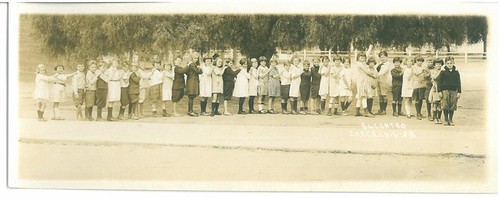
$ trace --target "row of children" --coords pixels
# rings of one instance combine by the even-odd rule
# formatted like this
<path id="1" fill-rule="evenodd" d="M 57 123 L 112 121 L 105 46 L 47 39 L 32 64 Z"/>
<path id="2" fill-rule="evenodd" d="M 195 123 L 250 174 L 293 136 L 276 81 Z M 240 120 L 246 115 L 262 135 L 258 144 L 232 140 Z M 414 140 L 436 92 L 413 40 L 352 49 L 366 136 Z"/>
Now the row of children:
<path id="1" fill-rule="evenodd" d="M 379 65 L 374 57 L 367 58 L 366 54 L 360 54 L 351 66 L 350 60 L 334 54 L 332 62 L 326 57 L 313 59 L 313 65 L 306 59 L 300 67 L 301 59 L 296 57 L 279 67 L 277 59 L 272 58 L 268 66 L 266 57 L 252 58 L 248 67 L 245 57 L 239 61 L 239 69 L 235 67 L 230 59 L 224 60 L 217 56 L 205 58 L 199 65 L 196 57 L 186 65 L 181 65 L 182 58 L 176 57 L 173 68 L 170 64 L 164 64 L 162 69 L 159 62 L 155 62 L 151 73 L 145 72 L 143 66 L 137 69 L 137 64 L 133 64 L 130 70 L 127 63 L 120 64 L 116 59 L 107 69 L 104 63 L 100 63 L 98 70 L 95 62 L 90 62 L 86 75 L 82 64 L 77 66 L 78 71 L 69 75 L 63 74 L 64 66 L 57 66 L 55 75 L 47 77 L 44 65 L 38 65 L 35 96 L 38 101 L 39 120 L 44 120 L 43 113 L 48 96 L 48 82 L 54 82 L 51 99 L 54 103 L 54 119 L 62 119 L 58 112 L 58 103 L 64 100 L 64 88 L 66 79 L 73 76 L 73 94 L 77 112 L 77 118 L 83 119 L 81 108 L 85 99 L 86 120 L 92 120 L 92 107 L 97 105 L 97 120 L 102 120 L 102 110 L 108 102 L 108 120 L 114 120 L 112 113 L 114 103 L 119 101 L 121 106 L 118 118 L 123 119 L 126 106 L 129 106 L 129 118 L 137 119 L 142 114 L 140 110 L 145 100 L 147 90 L 149 90 L 148 98 L 152 103 L 153 115 L 159 115 L 156 110 L 159 105 L 163 105 L 163 116 L 170 116 L 166 110 L 166 102 L 172 100 L 174 115 L 179 116 L 177 112 L 177 104 L 185 94 L 189 97 L 187 115 L 198 116 L 193 109 L 194 98 L 200 96 L 201 115 L 220 115 L 218 109 L 220 101 L 224 101 L 224 115 L 231 115 L 228 109 L 228 102 L 233 97 L 239 97 L 238 114 L 246 114 L 243 107 L 246 98 L 249 98 L 249 113 L 275 113 L 273 108 L 275 98 L 280 96 L 282 114 L 288 114 L 288 99 L 290 99 L 292 114 L 307 114 L 346 115 L 354 95 L 356 99 L 356 116 L 362 116 L 360 110 L 363 106 L 364 116 L 372 117 L 373 97 L 379 96 L 380 108 L 377 114 L 384 116 L 388 102 L 387 94 L 392 86 L 393 104 L 393 116 L 405 115 L 411 118 L 410 106 L 412 99 L 415 103 L 417 118 L 422 119 L 421 106 L 426 101 L 429 120 L 434 120 L 440 124 L 441 108 L 445 110 L 445 119 L 448 125 L 453 125 L 453 112 L 456 108 L 456 101 L 460 96 L 460 78 L 452 57 L 446 58 L 446 67 L 442 67 L 445 63 L 439 59 L 427 61 L 427 66 L 423 66 L 423 58 L 394 58 L 392 65 L 387 59 L 387 51 L 378 53 Z M 211 96 L 212 102 L 211 112 L 206 111 L 208 100 Z M 258 112 L 254 108 L 254 98 L 258 96 Z M 264 101 L 268 97 L 268 110 L 264 110 Z M 406 114 L 403 114 L 401 108 L 404 101 Z M 324 110 L 329 96 L 328 111 Z M 308 102 L 313 110 L 309 113 Z M 300 111 L 298 107 L 299 97 L 301 104 Z M 341 112 L 337 111 L 340 103 Z M 434 112 L 431 117 L 431 107 Z"/>

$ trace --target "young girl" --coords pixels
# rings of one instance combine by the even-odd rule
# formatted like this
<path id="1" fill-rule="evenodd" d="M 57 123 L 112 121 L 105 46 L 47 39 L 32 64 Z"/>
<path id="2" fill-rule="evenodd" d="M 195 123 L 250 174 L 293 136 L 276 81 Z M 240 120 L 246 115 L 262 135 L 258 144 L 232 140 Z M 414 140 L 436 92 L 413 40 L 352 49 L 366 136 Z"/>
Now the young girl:
<path id="1" fill-rule="evenodd" d="M 187 70 L 187 67 L 181 65 L 182 59 L 181 57 L 176 57 L 175 61 L 174 62 L 174 78 L 172 88 L 172 93 L 173 111 L 173 115 L 177 117 L 181 115 L 177 112 L 177 103 L 182 99 L 184 95 L 185 81 L 185 74 Z"/>
<path id="2" fill-rule="evenodd" d="M 344 67 L 339 74 L 340 89 L 340 93 L 341 105 L 342 115 L 347 116 L 347 110 L 351 103 L 353 94 L 352 91 L 352 71 L 350 68 L 350 61 L 347 57 L 344 60 Z"/>
<path id="3" fill-rule="evenodd" d="M 219 111 L 218 110 L 219 104 L 219 100 L 220 102 L 223 91 L 223 78 L 222 76 L 225 68 L 223 68 L 223 62 L 222 58 L 218 57 L 215 61 L 215 67 L 213 68 L 212 75 L 212 110 L 210 116 L 221 115 Z"/>
<path id="4" fill-rule="evenodd" d="M 163 103 L 162 108 L 162 116 L 164 117 L 168 117 L 172 116 L 167 112 L 167 105 L 168 101 L 172 101 L 172 88 L 173 84 L 174 74 L 173 68 L 171 64 L 164 64 L 164 69 L 162 75 L 162 99 Z"/>
<path id="5" fill-rule="evenodd" d="M 403 73 L 402 90 L 401 96 L 403 97 L 403 103 L 405 107 L 406 115 L 409 119 L 410 119 L 412 115 L 411 112 L 411 107 L 413 91 L 412 82 L 412 69 L 414 62 L 414 58 L 410 57 L 406 62 L 406 66 L 404 69 Z"/>
<path id="6" fill-rule="evenodd" d="M 291 65 L 289 61 L 286 61 L 284 65 L 283 69 L 280 73 L 280 77 L 281 87 L 280 85 L 281 104 L 282 114 L 289 114 L 288 109 L 287 110 L 289 95 L 290 91 L 291 77 L 290 69 Z"/>
<path id="7" fill-rule="evenodd" d="M 239 61 L 240 65 L 240 72 L 237 74 L 236 79 L 233 95 L 234 97 L 238 97 L 239 98 L 238 109 L 238 114 L 246 114 L 246 113 L 243 109 L 245 98 L 249 96 L 248 89 L 249 82 L 248 81 L 250 77 L 250 76 L 247 71 L 247 58 L 243 58 Z"/>
<path id="8" fill-rule="evenodd" d="M 47 102 L 48 102 L 50 97 L 49 94 L 49 82 L 54 81 L 57 74 L 51 76 L 47 76 L 46 73 L 46 66 L 42 64 L 38 64 L 40 65 L 37 65 L 37 72 L 35 80 L 35 83 L 34 98 L 36 101 L 37 105 L 37 109 L 38 121 L 43 121 L 43 122 L 47 121 L 43 116 L 46 106 Z"/>
<path id="9" fill-rule="evenodd" d="M 334 109 L 333 115 L 340 115 L 338 112 L 338 106 L 340 98 L 340 80 L 339 75 L 340 73 L 343 69 L 341 57 L 337 55 L 336 54 L 333 58 L 333 66 L 330 67 L 329 76 L 329 96 L 330 98 L 328 108 L 329 106 L 329 109 L 327 115 L 330 116 L 332 115 L 332 106 Z"/>
<path id="10" fill-rule="evenodd" d="M 258 79 L 258 96 L 259 94 L 258 103 L 258 113 L 260 114 L 264 114 L 268 111 L 263 110 L 265 98 L 268 93 L 268 84 L 269 78 L 268 74 L 270 70 L 267 66 L 267 58 L 263 56 L 262 56 L 260 57 L 259 58 L 259 66 L 257 67 Z"/>
<path id="11" fill-rule="evenodd" d="M 269 98 L 268 105 L 269 113 L 271 114 L 275 114 L 274 108 L 274 102 L 275 98 L 280 96 L 280 74 L 278 70 L 277 65 L 278 63 L 276 59 L 271 59 L 269 72 L 268 93 Z"/>
<path id="12" fill-rule="evenodd" d="M 124 62 L 122 65 L 121 69 L 119 69 L 119 75 L 121 76 L 120 81 L 121 88 L 120 95 L 120 103 L 121 105 L 118 118 L 120 120 L 124 120 L 127 118 L 124 116 L 127 106 L 129 106 L 128 117 L 131 118 L 131 112 L 129 96 L 128 89 L 130 84 L 129 79 L 131 74 L 128 63 Z"/>
<path id="13" fill-rule="evenodd" d="M 412 79 L 413 95 L 412 97 L 415 102 L 415 107 L 417 114 L 417 119 L 420 120 L 423 118 L 422 112 L 421 114 L 422 105 L 425 99 L 425 94 L 426 86 L 425 79 L 426 75 L 429 75 L 428 71 L 426 70 L 422 67 L 422 63 L 424 62 L 424 58 L 419 57 L 415 59 L 416 61 L 416 66 L 412 67 Z"/>
<path id="14" fill-rule="evenodd" d="M 93 107 L 95 106 L 96 102 L 96 83 L 98 78 L 97 71 L 97 66 L 95 62 L 96 61 L 90 61 L 89 64 L 89 69 L 86 74 L 85 84 L 86 90 L 85 98 L 86 114 L 86 120 L 89 121 L 93 121 L 92 114 Z"/>
<path id="15" fill-rule="evenodd" d="M 137 64 L 132 63 L 131 72 L 129 80 L 129 90 L 128 88 L 129 100 L 130 104 L 129 105 L 129 109 L 131 108 L 131 111 L 129 110 L 129 115 L 131 115 L 131 119 L 137 120 L 139 119 L 138 114 L 138 106 L 140 90 L 140 82 L 141 78 L 139 77 Z"/>
<path id="16" fill-rule="evenodd" d="M 64 70 L 64 66 L 63 65 L 59 65 L 55 67 L 56 74 L 54 77 L 54 84 L 52 88 L 52 94 L 53 110 L 54 115 L 52 119 L 55 120 L 64 120 L 64 118 L 60 116 L 59 108 L 59 104 L 66 101 L 66 82 L 68 78 L 74 75 L 76 75 L 76 72 L 71 74 L 63 74 Z"/>
<path id="17" fill-rule="evenodd" d="M 436 116 L 431 115 L 432 102 L 431 101 L 429 98 L 430 98 L 430 93 L 433 85 L 432 80 L 430 74 L 434 69 L 434 67 L 433 60 L 428 58 L 426 61 L 426 64 L 422 66 L 427 74 L 424 78 L 425 84 L 426 84 L 425 97 L 427 113 L 428 120 L 430 121 L 434 121 L 434 117 Z"/>
<path id="18" fill-rule="evenodd" d="M 311 105 L 311 111 L 315 111 L 315 113 L 319 114 L 321 113 L 320 108 L 320 97 L 319 93 L 321 78 L 321 74 L 319 73 L 320 69 L 320 59 L 318 58 L 314 58 L 313 61 L 313 67 L 311 67 L 311 75 L 312 77 L 311 82 L 310 99 L 311 97 L 310 103 L 311 101 L 310 107 Z"/>
<path id="19" fill-rule="evenodd" d="M 241 70 L 239 69 L 233 70 L 234 65 L 231 59 L 226 59 L 226 65 L 223 74 L 223 87 L 224 107 L 224 115 L 232 115 L 229 111 L 228 105 L 228 101 L 230 101 L 232 97 L 234 89 L 235 83 L 235 78 L 237 75 Z"/>
<path id="20" fill-rule="evenodd" d="M 308 102 L 310 97 L 311 83 L 311 79 L 312 75 L 310 69 L 310 62 L 306 60 L 302 63 L 304 67 L 301 76 L 301 80 L 299 90 L 300 88 L 300 93 L 301 103 L 300 114 L 305 115 L 309 114 L 308 113 Z"/>
<path id="21" fill-rule="evenodd" d="M 79 120 L 83 120 L 84 118 L 82 111 L 82 107 L 84 102 L 85 94 L 85 74 L 84 70 L 85 68 L 83 64 L 78 64 L 77 67 L 77 71 L 75 75 L 74 77 L 73 75 L 72 81 L 73 95 L 72 93 L 74 103 L 76 107 L 76 119 Z M 85 113 L 87 113 L 86 110 Z"/>
<path id="22" fill-rule="evenodd" d="M 367 71 L 367 76 L 370 78 L 367 78 L 367 91 L 367 109 L 369 114 L 373 117 L 374 115 L 372 112 L 373 102 L 373 98 L 376 92 L 377 84 L 377 77 L 378 79 L 377 72 L 375 66 L 377 64 L 375 58 L 371 57 L 370 57 L 367 62 L 368 67 L 366 73 Z"/>
<path id="23" fill-rule="evenodd" d="M 155 61 L 153 64 L 152 72 L 149 79 L 149 86 L 150 84 L 149 91 L 149 100 L 151 101 L 153 118 L 154 117 L 156 117 L 160 116 L 157 111 L 157 107 L 161 107 L 162 97 L 162 85 L 163 75 L 162 71 L 160 71 L 161 67 L 161 63 L 159 61 Z"/>
<path id="24" fill-rule="evenodd" d="M 201 67 L 202 71 L 202 73 L 200 76 L 200 98 L 201 96 L 200 104 L 201 110 L 200 115 L 204 116 L 205 115 L 211 115 L 206 112 L 206 110 L 208 98 L 212 96 L 212 72 L 213 68 L 212 59 L 211 57 L 208 57 L 204 59 L 204 63 Z"/>
<path id="25" fill-rule="evenodd" d="M 188 96 L 188 115 L 191 116 L 195 117 L 200 116 L 195 112 L 194 111 L 194 100 L 199 94 L 199 75 L 203 73 L 202 72 L 201 68 L 199 65 L 199 57 L 195 54 L 192 59 L 192 60 L 188 65 L 186 73 L 187 80 L 186 81 L 186 93 Z"/>
<path id="26" fill-rule="evenodd" d="M 438 58 L 433 61 L 434 69 L 430 71 L 430 75 L 432 82 L 432 87 L 429 96 L 429 101 L 432 102 L 433 120 L 435 120 L 435 124 L 441 124 L 441 95 L 438 91 L 438 87 L 437 83 L 438 83 L 437 79 L 441 71 L 441 68 L 443 64 L 444 66 L 444 62 L 442 59 Z"/>
<path id="27" fill-rule="evenodd" d="M 360 53 L 356 56 L 356 61 L 353 63 L 352 67 L 354 79 L 356 80 L 356 109 L 355 116 L 362 116 L 360 110 L 363 104 L 365 104 L 364 109 L 366 106 L 366 95 L 361 95 L 362 92 L 364 88 L 364 84 L 366 80 L 366 71 L 365 73 L 367 67 L 365 61 L 366 63 L 366 54 Z"/>
<path id="28" fill-rule="evenodd" d="M 329 82 L 330 68 L 331 64 L 330 63 L 330 59 L 327 57 L 323 57 L 322 60 L 322 64 L 320 68 L 319 72 L 321 75 L 321 79 L 319 89 L 319 94 L 321 98 L 321 114 L 326 114 L 325 110 L 326 106 L 326 101 L 329 91 Z"/>
<path id="29" fill-rule="evenodd" d="M 297 115 L 298 113 L 298 98 L 300 95 L 300 87 L 301 79 L 300 77 L 303 71 L 303 69 L 299 67 L 300 62 L 301 62 L 300 58 L 296 57 L 292 59 L 292 65 L 290 69 L 291 82 L 290 85 L 290 91 L 289 95 L 291 99 L 292 105 L 292 114 Z"/>
<path id="30" fill-rule="evenodd" d="M 453 119 L 454 112 L 457 108 L 457 102 L 460 97 L 461 93 L 461 82 L 460 75 L 454 63 L 454 58 L 450 56 L 445 59 L 446 66 L 444 71 L 441 71 L 437 79 L 438 79 L 437 88 L 438 86 L 438 92 L 441 92 L 442 96 L 442 100 L 441 104 L 443 109 L 446 123 L 445 126 L 454 126 Z"/>
<path id="31" fill-rule="evenodd" d="M 393 116 L 397 117 L 402 114 L 402 109 L 401 111 L 402 103 L 402 93 L 403 73 L 403 69 L 401 66 L 402 61 L 400 57 L 395 57 L 393 60 L 394 67 L 391 71 L 392 81 L 392 92 L 393 98 L 392 102 Z"/>
<path id="32" fill-rule="evenodd" d="M 251 61 L 251 66 L 248 71 L 249 75 L 250 73 L 249 84 L 249 114 L 255 114 L 254 105 L 254 100 L 257 95 L 258 91 L 258 73 L 257 69 L 258 63 L 256 58 L 252 58 Z"/>
<path id="33" fill-rule="evenodd" d="M 121 90 L 120 80 L 122 77 L 119 71 L 118 70 L 119 64 L 118 60 L 114 60 L 109 68 L 105 73 L 105 74 L 108 78 L 108 97 L 107 95 L 108 103 L 108 109 L 107 120 L 109 121 L 113 121 L 117 120 L 113 117 L 113 107 L 114 105 L 119 103 L 120 102 Z"/>

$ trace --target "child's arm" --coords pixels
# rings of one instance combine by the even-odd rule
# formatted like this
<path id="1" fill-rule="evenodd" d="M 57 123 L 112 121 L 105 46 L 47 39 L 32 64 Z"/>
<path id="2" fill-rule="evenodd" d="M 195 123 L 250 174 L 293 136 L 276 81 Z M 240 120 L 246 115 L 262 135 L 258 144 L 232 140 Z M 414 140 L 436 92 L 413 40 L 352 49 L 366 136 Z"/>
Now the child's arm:
<path id="1" fill-rule="evenodd" d="M 303 71 L 301 69 L 299 72 L 299 69 L 293 69 L 291 73 L 291 77 L 292 79 L 296 79 L 300 77 Z"/>
<path id="2" fill-rule="evenodd" d="M 78 92 L 77 79 L 78 78 L 74 77 L 72 79 L 72 86 L 73 92 L 76 98 L 79 98 Z"/>
<path id="3" fill-rule="evenodd" d="M 89 75 L 86 76 L 86 80 L 88 85 L 96 83 L 96 82 L 98 79 L 99 75 L 97 75 L 97 72 L 93 77 L 89 77 Z"/>

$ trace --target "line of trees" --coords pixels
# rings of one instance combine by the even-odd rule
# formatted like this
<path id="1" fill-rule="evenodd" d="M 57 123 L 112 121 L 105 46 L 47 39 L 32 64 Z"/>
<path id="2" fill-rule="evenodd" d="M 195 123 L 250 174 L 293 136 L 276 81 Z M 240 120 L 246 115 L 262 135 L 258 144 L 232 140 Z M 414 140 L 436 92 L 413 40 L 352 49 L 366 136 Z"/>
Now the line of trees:
<path id="1" fill-rule="evenodd" d="M 263 55 L 270 57 L 275 51 L 277 47 L 290 50 L 300 50 L 308 48 L 318 48 L 322 50 L 345 51 L 356 49 L 362 50 L 371 44 L 378 44 L 384 47 L 395 47 L 402 50 L 409 45 L 418 47 L 430 44 L 436 49 L 467 43 L 471 44 L 483 42 L 485 53 L 488 30 L 487 18 L 483 16 L 425 16 L 409 15 L 399 16 L 389 15 L 385 16 L 367 15 L 266 15 L 257 14 L 253 15 L 24 15 L 22 19 L 32 20 L 32 26 L 35 31 L 34 36 L 41 43 L 45 53 L 51 57 L 61 57 L 81 61 L 85 61 L 89 58 L 110 54 L 139 53 L 145 52 L 162 56 L 178 50 L 192 49 L 205 54 L 211 49 L 239 49 L 243 55 L 250 57 L 257 57 Z"/>

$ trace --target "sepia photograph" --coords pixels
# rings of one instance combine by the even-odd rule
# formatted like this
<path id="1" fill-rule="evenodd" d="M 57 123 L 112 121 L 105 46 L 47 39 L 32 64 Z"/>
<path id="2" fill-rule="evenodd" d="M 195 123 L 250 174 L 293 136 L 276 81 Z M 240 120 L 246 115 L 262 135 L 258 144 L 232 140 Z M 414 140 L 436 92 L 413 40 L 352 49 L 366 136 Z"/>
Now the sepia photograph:
<path id="1" fill-rule="evenodd" d="M 9 186 L 15 188 L 125 190 L 340 192 L 451 193 L 497 193 L 497 144 L 495 104 L 492 100 L 492 67 L 497 66 L 497 15 L 491 3 L 480 4 L 467 2 L 418 6 L 401 3 L 360 5 L 355 2 L 324 2 L 289 4 L 280 1 L 274 3 L 252 2 L 112 3 L 15 3 L 11 7 L 10 37 L 9 89 Z"/>

